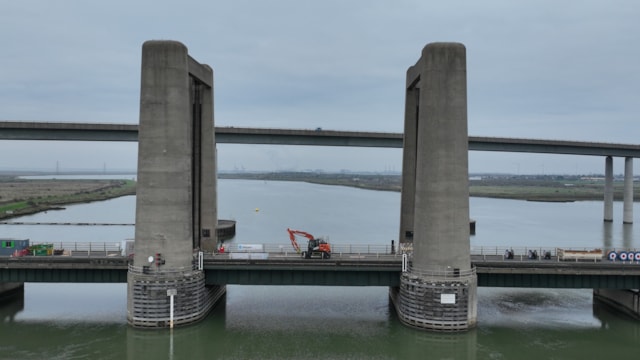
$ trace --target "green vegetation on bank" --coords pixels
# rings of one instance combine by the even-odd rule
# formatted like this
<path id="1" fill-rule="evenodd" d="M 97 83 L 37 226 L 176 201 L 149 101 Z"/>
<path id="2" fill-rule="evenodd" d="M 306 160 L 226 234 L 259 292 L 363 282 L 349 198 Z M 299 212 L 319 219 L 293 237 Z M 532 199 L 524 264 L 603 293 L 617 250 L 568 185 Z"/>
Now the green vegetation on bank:
<path id="1" fill-rule="evenodd" d="M 595 179 L 570 178 L 556 179 L 503 179 L 489 178 L 491 179 L 470 180 L 470 196 L 512 199 L 518 199 L 534 201 L 552 201 L 561 202 L 591 200 L 603 200 L 604 196 L 604 181 Z M 614 199 L 618 200 L 622 200 L 623 196 L 623 182 L 614 182 Z M 638 193 L 640 189 L 636 186 L 634 190 Z"/>
<path id="2" fill-rule="evenodd" d="M 596 177 L 544 175 L 537 176 L 487 175 L 485 176 L 474 176 L 470 181 L 470 196 L 525 200 L 534 201 L 555 201 L 559 202 L 589 200 L 602 200 L 604 196 L 604 180 Z M 225 179 L 241 179 L 285 181 L 301 181 L 318 184 L 347 186 L 366 189 L 388 191 L 401 191 L 401 176 L 397 174 L 366 174 L 299 172 L 275 172 L 273 173 L 231 173 L 219 174 L 219 178 Z M 614 199 L 623 200 L 623 181 L 614 181 Z M 639 184 L 634 184 L 634 199 L 640 199 L 640 188 Z"/>
<path id="3" fill-rule="evenodd" d="M 11 176 L 0 176 L 0 220 L 55 209 L 59 209 L 68 204 L 100 201 L 127 195 L 135 195 L 137 183 L 133 180 L 68 180 L 55 179 L 45 180 L 31 180 L 21 179 Z M 538 201 L 550 201 L 559 202 L 603 199 L 604 180 L 596 177 L 562 176 L 525 176 L 489 175 L 472 177 L 469 188 L 471 196 Z M 299 181 L 327 185 L 347 186 L 364 189 L 384 191 L 401 191 L 401 176 L 397 174 L 361 174 L 305 172 L 275 172 L 273 173 L 221 173 L 218 177 L 222 179 L 243 179 L 273 181 Z M 623 200 L 623 180 L 617 179 L 614 183 L 614 199 Z M 634 183 L 634 198 L 640 200 L 640 186 Z"/>
<path id="4" fill-rule="evenodd" d="M 16 217 L 54 209 L 59 209 L 63 206 L 69 204 L 82 203 L 105 200 L 122 196 L 135 194 L 136 184 L 135 180 L 26 180 L 3 176 L 0 180 L 0 219 Z"/>
<path id="5" fill-rule="evenodd" d="M 259 180 L 282 181 L 298 181 L 318 184 L 346 186 L 373 190 L 392 191 L 400 191 L 401 187 L 400 176 L 396 175 L 358 174 L 332 173 L 296 172 L 273 172 L 271 173 L 222 173 L 218 174 L 218 179 L 238 179 Z"/>

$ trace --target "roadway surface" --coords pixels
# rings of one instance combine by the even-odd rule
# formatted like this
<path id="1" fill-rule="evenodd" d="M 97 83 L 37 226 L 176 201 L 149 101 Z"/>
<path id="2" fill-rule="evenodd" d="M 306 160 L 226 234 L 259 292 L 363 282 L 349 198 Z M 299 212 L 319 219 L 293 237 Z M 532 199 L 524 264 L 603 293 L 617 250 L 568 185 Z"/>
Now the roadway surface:
<path id="1" fill-rule="evenodd" d="M 501 255 L 471 255 L 471 264 L 476 267 L 478 273 L 523 273 L 546 274 L 571 274 L 576 275 L 599 274 L 624 274 L 636 276 L 640 276 L 640 262 L 634 262 L 610 261 L 606 259 L 592 260 L 559 260 L 557 256 L 553 256 L 549 259 L 530 259 L 525 256 L 518 256 L 513 259 L 506 259 Z M 330 259 L 305 259 L 292 253 L 287 255 L 276 253 L 270 253 L 268 259 L 231 259 L 228 254 L 211 256 L 205 256 L 204 261 L 204 269 L 242 268 L 249 269 L 256 266 L 274 268 L 307 268 L 322 269 L 346 267 L 392 268 L 400 272 L 402 265 L 401 255 L 359 254 L 342 254 L 342 256 L 334 254 Z"/>
<path id="2" fill-rule="evenodd" d="M 254 144 L 287 145 L 343 146 L 403 148 L 403 133 L 384 133 L 374 132 L 291 129 L 278 129 L 231 127 L 215 127 L 216 144 Z M 135 142 L 138 138 L 138 125 L 134 124 L 59 123 L 18 121 L 0 121 L 0 140 L 50 140 L 73 141 L 122 141 Z M 518 152 L 627 157 L 640 158 L 640 145 L 573 141 L 515 138 L 477 137 L 469 136 L 469 150 L 486 151 Z"/>
<path id="3" fill-rule="evenodd" d="M 206 255 L 203 262 L 208 284 L 301 285 L 398 286 L 402 266 L 401 256 L 396 255 L 366 254 L 344 254 L 326 259 L 304 259 L 296 254 L 270 253 L 268 259 L 232 259 L 228 254 Z M 472 255 L 472 262 L 478 276 L 478 286 L 574 288 L 640 288 L 640 263 L 603 260 L 559 261 L 557 256 L 547 260 L 522 258 L 506 259 L 498 255 Z M 106 257 L 104 251 L 75 251 L 70 255 L 50 256 L 0 257 L 0 282 L 125 282 L 130 260 L 116 253 Z"/>
<path id="4" fill-rule="evenodd" d="M 254 258 L 233 258 L 228 254 L 204 255 L 204 268 L 223 268 L 255 266 L 266 267 L 313 267 L 326 269 L 330 267 L 359 267 L 366 266 L 401 269 L 402 259 L 400 255 L 380 254 L 347 253 L 335 254 L 329 259 L 322 259 L 318 258 L 306 259 L 292 252 L 287 254 L 281 253 L 268 253 L 268 258 L 264 259 L 256 256 L 263 253 L 255 253 Z M 553 256 L 549 259 L 529 259 L 525 256 L 517 256 L 513 259 L 505 259 L 500 255 L 471 255 L 471 262 L 481 273 L 487 269 L 511 269 L 539 269 L 536 271 L 570 272 L 582 275 L 585 271 L 613 271 L 617 274 L 621 271 L 640 275 L 640 262 L 620 261 L 610 261 L 606 259 L 588 260 L 559 260 L 557 256 Z M 78 267 L 107 266 L 115 268 L 127 268 L 130 259 L 113 251 L 91 250 L 74 250 L 65 255 L 10 257 L 12 256 L 0 256 L 0 269 L 13 268 L 24 268 L 57 267 L 63 268 Z"/>

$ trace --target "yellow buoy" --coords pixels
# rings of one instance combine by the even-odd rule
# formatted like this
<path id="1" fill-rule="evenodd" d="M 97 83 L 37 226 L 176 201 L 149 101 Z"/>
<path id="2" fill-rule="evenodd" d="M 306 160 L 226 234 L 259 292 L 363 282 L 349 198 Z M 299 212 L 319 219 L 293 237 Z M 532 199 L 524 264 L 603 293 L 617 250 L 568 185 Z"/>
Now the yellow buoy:
<path id="1" fill-rule="evenodd" d="M 255 208 L 255 212 L 259 212 L 259 208 Z"/>

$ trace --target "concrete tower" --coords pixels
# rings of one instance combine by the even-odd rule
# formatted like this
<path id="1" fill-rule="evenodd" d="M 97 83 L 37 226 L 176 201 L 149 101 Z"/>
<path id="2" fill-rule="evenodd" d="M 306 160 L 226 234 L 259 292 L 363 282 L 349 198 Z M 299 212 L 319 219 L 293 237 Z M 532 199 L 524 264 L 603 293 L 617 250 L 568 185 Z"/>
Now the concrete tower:
<path id="1" fill-rule="evenodd" d="M 405 115 L 402 204 L 401 214 L 400 245 L 411 254 L 409 270 L 402 274 L 400 289 L 392 289 L 391 294 L 402 322 L 416 328 L 444 331 L 463 331 L 475 326 L 477 277 L 470 261 L 469 224 L 468 151 L 466 72 L 466 49 L 461 43 L 431 43 L 424 48 L 420 60 L 407 71 L 407 95 Z M 412 239 L 412 252 L 407 245 Z"/>
<path id="2" fill-rule="evenodd" d="M 216 207 L 215 138 L 213 115 L 213 72 L 209 66 L 200 64 L 190 57 L 184 44 L 173 41 L 149 41 L 144 43 L 142 50 L 141 89 L 138 160 L 138 171 L 134 262 L 128 273 L 128 322 L 135 327 L 163 327 L 190 323 L 202 319 L 220 296 L 224 295 L 224 287 L 205 287 L 204 270 L 197 268 L 194 256 L 199 249 L 212 250 L 215 245 L 217 217 Z"/>

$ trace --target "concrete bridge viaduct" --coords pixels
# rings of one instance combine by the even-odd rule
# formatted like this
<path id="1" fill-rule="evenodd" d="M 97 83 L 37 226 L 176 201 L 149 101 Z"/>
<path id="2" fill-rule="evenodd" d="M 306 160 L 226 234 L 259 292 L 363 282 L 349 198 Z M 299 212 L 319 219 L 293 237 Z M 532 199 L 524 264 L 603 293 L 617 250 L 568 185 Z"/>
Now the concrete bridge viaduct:
<path id="1" fill-rule="evenodd" d="M 613 157 L 621 157 L 625 159 L 624 186 L 624 202 L 623 223 L 633 223 L 633 158 L 640 158 L 640 145 L 578 141 L 468 136 L 468 150 L 474 151 L 516 152 L 529 153 L 594 156 L 605 157 L 604 221 L 613 222 Z M 384 133 L 376 132 L 288 129 L 250 128 L 241 127 L 214 127 L 216 144 L 248 144 L 371 147 L 386 148 L 403 148 L 403 133 Z M 139 130 L 138 124 L 121 124 L 87 123 L 14 121 L 0 121 L 0 140 L 28 140 L 137 142 Z"/>

